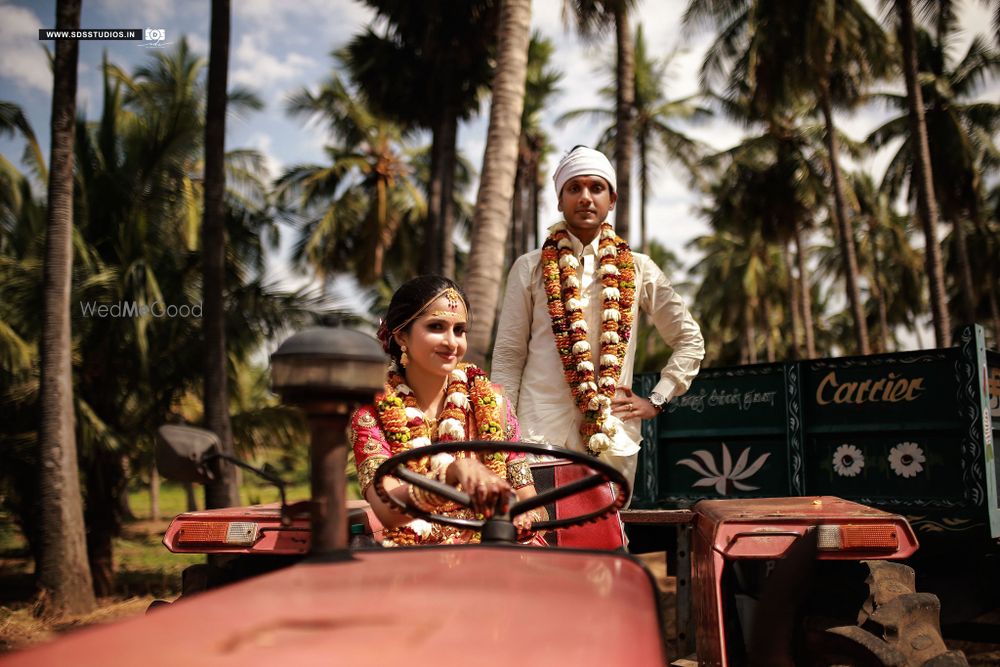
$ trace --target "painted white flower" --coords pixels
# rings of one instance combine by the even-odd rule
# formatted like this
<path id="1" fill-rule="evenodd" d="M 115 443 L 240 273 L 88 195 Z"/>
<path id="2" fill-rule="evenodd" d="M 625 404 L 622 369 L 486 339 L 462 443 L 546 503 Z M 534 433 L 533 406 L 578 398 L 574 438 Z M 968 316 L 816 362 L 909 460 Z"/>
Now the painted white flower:
<path id="1" fill-rule="evenodd" d="M 600 234 L 601 239 L 614 239 L 614 232 L 612 228 L 608 227 L 602 227 Z"/>
<path id="2" fill-rule="evenodd" d="M 907 478 L 914 477 L 923 470 L 923 463 L 927 460 L 921 448 L 916 442 L 900 442 L 891 449 L 888 457 L 891 469 L 898 475 Z"/>
<path id="3" fill-rule="evenodd" d="M 618 275 L 619 271 L 617 267 L 613 264 L 602 264 L 600 269 L 600 273 L 604 276 L 609 275 Z"/>
<path id="4" fill-rule="evenodd" d="M 424 418 L 424 412 L 418 408 L 414 407 L 406 407 L 405 410 L 407 421 L 411 421 L 417 418 Z"/>
<path id="5" fill-rule="evenodd" d="M 583 393 L 585 393 L 591 390 L 597 391 L 597 385 L 592 382 L 582 382 L 578 385 L 578 389 Z"/>
<path id="6" fill-rule="evenodd" d="M 618 356 L 611 354 L 606 354 L 600 356 L 600 364 L 606 367 L 617 366 L 619 362 Z"/>
<path id="7" fill-rule="evenodd" d="M 605 344 L 616 344 L 616 345 L 620 343 L 620 337 L 618 333 L 613 331 L 609 331 L 607 332 L 603 332 L 601 336 L 601 342 Z"/>
<path id="8" fill-rule="evenodd" d="M 452 377 L 458 381 L 468 384 L 468 378 L 466 373 L 461 368 L 455 368 L 451 373 Z"/>
<path id="9" fill-rule="evenodd" d="M 566 277 L 565 282 L 566 287 L 573 288 L 580 288 L 580 282 L 577 276 L 575 274 Z"/>
<path id="10" fill-rule="evenodd" d="M 607 287 L 602 290 L 602 297 L 607 300 L 614 300 L 616 301 L 620 299 L 620 290 L 615 287 Z"/>
<path id="11" fill-rule="evenodd" d="M 453 418 L 449 418 L 441 421 L 438 426 L 439 435 L 448 436 L 453 436 L 455 439 L 460 440 L 464 439 L 465 433 L 463 423 Z"/>
<path id="12" fill-rule="evenodd" d="M 432 441 L 426 437 L 416 437 L 411 440 L 410 444 L 412 448 L 417 448 L 430 445 Z"/>
<path id="13" fill-rule="evenodd" d="M 618 322 L 620 319 L 620 313 L 618 309 L 612 308 L 603 310 L 603 321 L 613 321 Z"/>
<path id="14" fill-rule="evenodd" d="M 577 370 L 580 372 L 594 372 L 594 366 L 592 362 L 587 360 L 577 363 Z"/>
<path id="15" fill-rule="evenodd" d="M 611 377 L 600 377 L 599 380 L 601 386 L 606 387 L 615 387 L 616 383 L 615 379 Z"/>
<path id="16" fill-rule="evenodd" d="M 610 245 L 604 247 L 599 250 L 599 257 L 605 257 L 609 256 L 612 257 L 616 257 L 618 253 L 617 254 L 617 249 L 614 245 Z"/>
<path id="17" fill-rule="evenodd" d="M 586 321 L 582 319 L 571 322 L 569 328 L 572 330 L 580 329 L 586 332 L 587 326 Z"/>
<path id="18" fill-rule="evenodd" d="M 582 303 L 580 299 L 572 298 L 566 302 L 566 308 L 571 311 L 574 311 L 582 309 Z"/>
<path id="19" fill-rule="evenodd" d="M 840 476 L 851 477 L 857 476 L 863 468 L 865 463 L 864 456 L 860 449 L 850 444 L 845 443 L 840 445 L 835 451 L 833 455 L 833 464 L 835 472 Z"/>
<path id="20" fill-rule="evenodd" d="M 750 446 L 743 450 L 734 466 L 726 443 L 722 443 L 722 464 L 721 471 L 716 465 L 713 455 L 706 450 L 698 450 L 692 453 L 699 460 L 689 459 L 682 459 L 675 465 L 685 465 L 703 477 L 693 483 L 692 487 L 701 487 L 714 486 L 717 493 L 721 495 L 727 495 L 729 486 L 742 491 L 752 491 L 761 488 L 742 483 L 758 472 L 769 457 L 771 453 L 765 453 L 758 457 L 751 465 L 747 466 L 750 452 Z"/>
<path id="21" fill-rule="evenodd" d="M 572 350 L 573 354 L 582 354 L 591 349 L 588 341 L 579 341 L 574 344 Z"/>

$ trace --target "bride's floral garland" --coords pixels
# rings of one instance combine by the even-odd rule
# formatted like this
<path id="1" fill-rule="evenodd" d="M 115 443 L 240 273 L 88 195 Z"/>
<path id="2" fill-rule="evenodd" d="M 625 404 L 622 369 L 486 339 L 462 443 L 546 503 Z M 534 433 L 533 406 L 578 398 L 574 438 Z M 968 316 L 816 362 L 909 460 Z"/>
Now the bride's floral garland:
<path id="1" fill-rule="evenodd" d="M 444 405 L 438 425 L 437 443 L 470 439 L 499 441 L 504 439 L 500 409 L 495 392 L 486 374 L 474 364 L 461 363 L 449 376 Z M 414 448 L 431 444 L 431 429 L 418 406 L 412 390 L 398 372 L 390 370 L 387 379 L 385 392 L 375 399 L 378 418 L 393 455 Z M 485 457 L 482 462 L 501 478 L 506 478 L 506 460 L 503 454 L 498 452 Z M 410 465 L 417 473 L 429 474 L 432 462 L 426 457 Z M 477 431 L 467 437 L 470 413 Z"/>
<path id="2" fill-rule="evenodd" d="M 580 429 L 589 451 L 596 455 L 608 449 L 615 434 L 614 426 L 607 421 L 611 413 L 611 402 L 617 388 L 632 326 L 632 309 L 635 291 L 635 273 L 633 256 L 627 243 L 615 234 L 609 222 L 601 225 L 598 253 L 600 261 L 597 276 L 601 279 L 603 304 L 600 345 L 599 370 L 596 375 L 591 347 L 588 341 L 588 325 L 584 317 L 580 295 L 580 281 L 576 274 L 580 261 L 575 257 L 565 222 L 555 226 L 542 248 L 542 270 L 552 328 L 563 366 L 565 377 L 577 406 L 586 417 Z"/>

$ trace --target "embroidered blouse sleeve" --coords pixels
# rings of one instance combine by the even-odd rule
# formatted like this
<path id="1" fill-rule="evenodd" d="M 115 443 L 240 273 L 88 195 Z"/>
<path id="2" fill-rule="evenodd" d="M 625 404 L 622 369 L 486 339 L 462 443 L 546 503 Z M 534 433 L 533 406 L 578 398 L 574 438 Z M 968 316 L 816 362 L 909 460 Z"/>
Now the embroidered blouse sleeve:
<path id="1" fill-rule="evenodd" d="M 361 495 L 364 496 L 373 479 L 375 471 L 379 465 L 391 456 L 389 446 L 378 424 L 373 408 L 368 405 L 357 410 L 352 417 L 349 432 L 349 439 L 353 448 L 356 464 Z"/>
<path id="2" fill-rule="evenodd" d="M 533 484 L 533 479 L 526 454 L 522 452 L 506 452 L 507 480 L 515 490 Z M 502 393 L 502 388 L 495 384 L 495 390 L 501 403 L 505 416 L 504 432 L 506 441 L 520 441 L 521 437 L 520 427 L 510 401 Z"/>

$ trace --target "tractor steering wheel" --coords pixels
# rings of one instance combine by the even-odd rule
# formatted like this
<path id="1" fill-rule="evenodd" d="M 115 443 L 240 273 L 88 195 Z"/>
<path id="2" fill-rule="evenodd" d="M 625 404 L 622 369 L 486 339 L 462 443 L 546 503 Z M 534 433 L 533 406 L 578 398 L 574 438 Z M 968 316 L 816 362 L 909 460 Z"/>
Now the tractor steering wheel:
<path id="1" fill-rule="evenodd" d="M 538 508 L 609 482 L 613 483 L 617 494 L 612 502 L 595 511 L 571 517 L 532 523 L 532 530 L 542 531 L 579 525 L 600 519 L 623 506 L 629 496 L 628 482 L 622 474 L 608 464 L 592 456 L 545 444 L 516 442 L 478 441 L 455 441 L 428 445 L 411 449 L 392 456 L 378 467 L 373 478 L 373 486 L 378 496 L 391 508 L 403 513 L 438 523 L 464 529 L 483 530 L 483 541 L 513 541 L 514 532 L 512 519 L 533 509 Z M 488 520 L 455 518 L 427 512 L 411 506 L 390 495 L 384 487 L 385 477 L 392 476 L 453 501 L 466 508 L 471 508 L 471 499 L 469 495 L 449 485 L 409 470 L 407 463 L 437 454 L 462 452 L 473 453 L 497 451 L 520 452 L 558 458 L 587 466 L 593 474 L 566 485 L 541 492 L 530 498 L 512 502 L 507 515 L 497 515 Z M 491 526 L 499 530 L 488 530 Z"/>

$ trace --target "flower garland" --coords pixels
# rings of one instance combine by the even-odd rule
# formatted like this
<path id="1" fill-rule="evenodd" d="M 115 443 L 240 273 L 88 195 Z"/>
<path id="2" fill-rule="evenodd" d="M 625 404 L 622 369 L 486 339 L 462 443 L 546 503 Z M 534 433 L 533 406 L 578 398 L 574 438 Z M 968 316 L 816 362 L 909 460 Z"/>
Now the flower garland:
<path id="1" fill-rule="evenodd" d="M 474 438 L 491 441 L 502 441 L 504 436 L 498 400 L 489 379 L 481 369 L 471 364 L 463 363 L 450 373 L 446 389 L 445 402 L 438 425 L 437 442 L 465 440 L 471 415 L 475 428 Z M 431 444 L 431 431 L 424 414 L 419 408 L 412 390 L 397 371 L 391 369 L 387 378 L 385 392 L 376 398 L 376 409 L 381 427 L 393 455 L 418 447 Z M 506 478 L 506 459 L 502 452 L 480 455 L 482 462 L 501 478 Z M 436 466 L 427 457 L 410 464 L 415 473 L 428 474 Z M 449 454 L 439 455 L 450 459 Z M 464 458 L 464 452 L 456 455 Z"/>
<path id="2" fill-rule="evenodd" d="M 542 249 L 542 271 L 549 312 L 558 352 L 562 361 L 565 379 L 571 390 L 575 403 L 585 417 L 580 429 L 590 453 L 597 455 L 609 448 L 615 433 L 614 426 L 607 421 L 611 413 L 611 402 L 619 382 L 632 325 L 632 309 L 635 291 L 635 270 L 633 256 L 627 243 L 615 234 L 609 222 L 602 223 L 599 235 L 598 255 L 600 262 L 598 272 L 602 285 L 603 306 L 601 327 L 599 371 L 596 375 L 591 347 L 588 341 L 588 325 L 584 317 L 580 295 L 580 282 L 576 272 L 580 264 L 573 252 L 572 242 L 564 222 L 554 226 Z"/>

